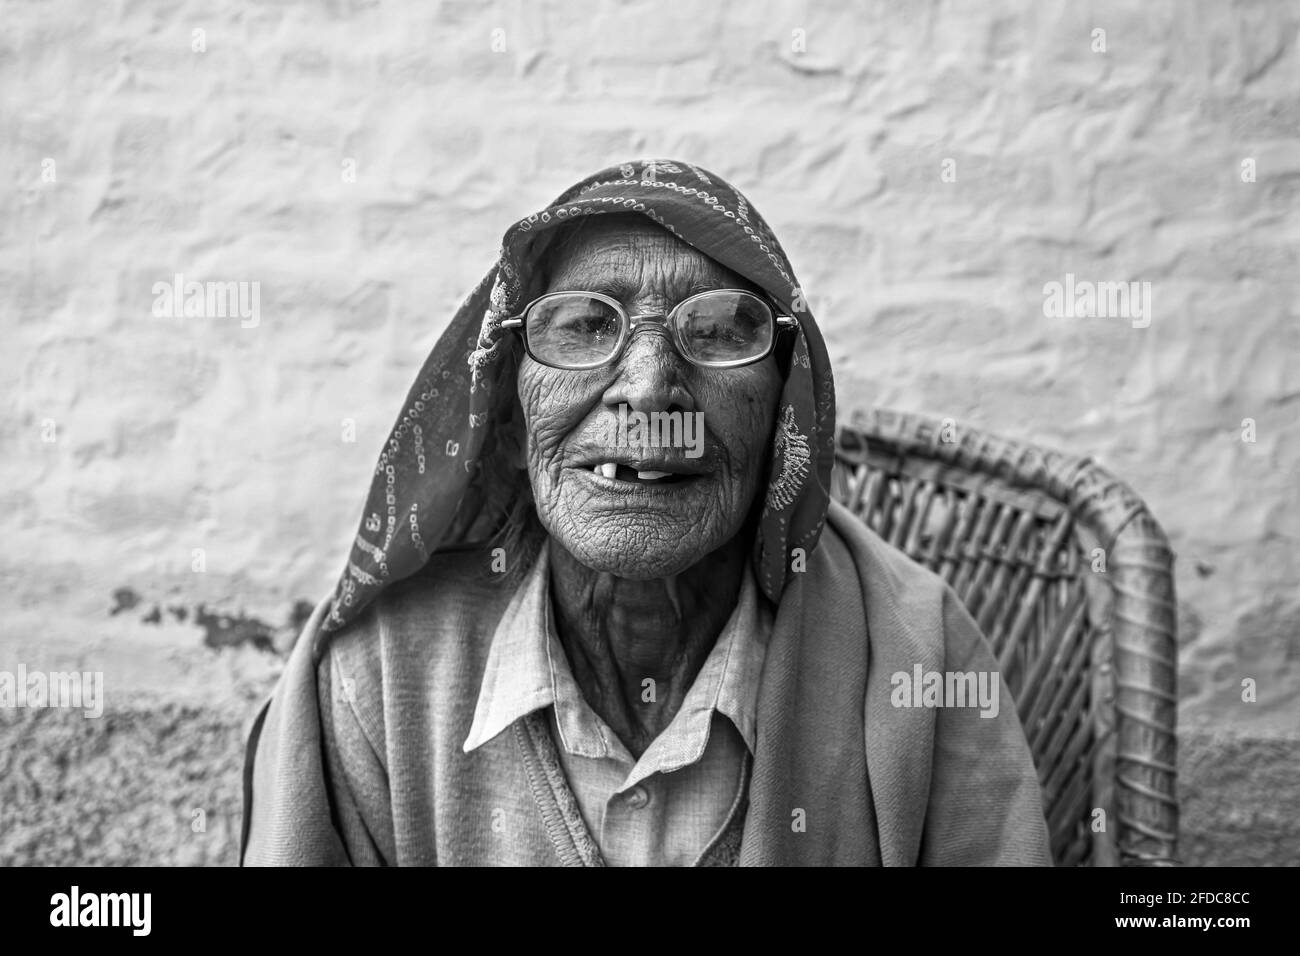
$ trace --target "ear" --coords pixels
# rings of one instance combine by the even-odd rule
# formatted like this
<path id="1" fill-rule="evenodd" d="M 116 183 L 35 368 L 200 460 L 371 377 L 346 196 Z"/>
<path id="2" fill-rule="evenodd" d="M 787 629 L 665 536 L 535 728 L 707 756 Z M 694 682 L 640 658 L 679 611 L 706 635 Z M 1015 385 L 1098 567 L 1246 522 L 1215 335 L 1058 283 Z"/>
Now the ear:
<path id="1" fill-rule="evenodd" d="M 526 446 L 526 424 L 523 410 L 516 390 L 512 389 L 509 400 L 502 403 L 503 408 L 495 425 L 496 437 L 502 459 L 512 469 L 523 470 L 527 469 Z"/>
<path id="2" fill-rule="evenodd" d="M 515 417 L 501 425 L 504 431 L 501 437 L 503 453 L 506 461 L 511 468 L 522 471 L 527 469 L 526 448 L 524 437 L 523 422 L 521 417 Z"/>

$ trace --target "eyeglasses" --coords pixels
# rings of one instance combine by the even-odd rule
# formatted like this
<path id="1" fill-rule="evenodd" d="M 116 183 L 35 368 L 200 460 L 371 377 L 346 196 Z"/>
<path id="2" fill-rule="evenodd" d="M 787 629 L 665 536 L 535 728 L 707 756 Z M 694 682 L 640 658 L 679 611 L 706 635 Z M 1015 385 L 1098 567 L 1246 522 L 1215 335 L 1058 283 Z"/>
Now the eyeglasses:
<path id="1" fill-rule="evenodd" d="M 504 321 L 502 327 L 521 330 L 527 353 L 537 362 L 558 369 L 575 370 L 596 368 L 618 361 L 638 326 L 658 326 L 671 340 L 682 357 L 695 365 L 712 368 L 734 368 L 761 361 L 773 351 L 778 331 L 797 328 L 795 317 L 777 314 L 767 301 L 745 290 L 709 290 L 684 299 L 668 313 L 654 312 L 629 315 L 618 301 L 601 293 L 572 291 L 548 293 L 530 302 L 521 314 Z"/>

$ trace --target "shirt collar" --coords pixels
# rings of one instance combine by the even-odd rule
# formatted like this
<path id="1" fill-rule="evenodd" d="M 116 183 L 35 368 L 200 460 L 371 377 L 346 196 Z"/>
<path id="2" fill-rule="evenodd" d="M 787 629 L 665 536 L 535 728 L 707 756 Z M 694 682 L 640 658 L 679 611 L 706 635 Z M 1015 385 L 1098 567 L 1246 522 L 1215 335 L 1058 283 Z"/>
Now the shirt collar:
<path id="1" fill-rule="evenodd" d="M 506 609 L 493 635 L 470 731 L 462 747 L 467 754 L 496 736 L 520 718 L 548 706 L 555 706 L 561 746 L 574 755 L 593 757 L 628 756 L 623 745 L 583 698 L 555 632 L 549 593 L 549 549 L 545 544 Z M 653 742 L 637 765 L 668 771 L 699 760 L 706 744 L 714 709 L 732 720 L 751 752 L 756 748 L 756 712 L 758 685 L 772 617 L 747 566 L 734 609 L 668 729 Z"/>
<path id="2" fill-rule="evenodd" d="M 494 633 L 480 686 L 473 722 L 463 748 L 467 754 L 496 736 L 521 717 L 555 702 L 555 693 L 546 637 L 548 629 L 543 622 L 549 607 L 548 546 L 543 544 L 533 565 L 509 603 Z"/>

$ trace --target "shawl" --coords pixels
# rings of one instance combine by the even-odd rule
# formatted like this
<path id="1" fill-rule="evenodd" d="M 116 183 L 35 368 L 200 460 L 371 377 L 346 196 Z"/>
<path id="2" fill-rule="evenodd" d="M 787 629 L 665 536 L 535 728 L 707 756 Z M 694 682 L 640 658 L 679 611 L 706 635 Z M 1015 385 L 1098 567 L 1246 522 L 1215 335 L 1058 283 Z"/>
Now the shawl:
<path id="1" fill-rule="evenodd" d="M 739 856 L 741 865 L 1050 863 L 1038 782 L 1014 705 L 1005 693 L 999 713 L 988 720 L 972 709 L 894 706 L 891 676 L 920 670 L 997 672 L 996 661 L 974 622 L 942 580 L 889 547 L 829 497 L 834 445 L 834 386 L 826 347 L 785 254 L 758 212 L 719 176 L 679 161 L 651 160 L 603 169 L 507 230 L 496 265 L 463 304 L 425 362 L 376 466 L 362 521 L 341 579 L 303 629 L 271 701 L 258 717 L 247 747 L 242 860 L 253 842 L 253 862 L 346 863 L 332 819 L 321 752 L 321 713 L 316 670 L 326 645 L 386 589 L 430 565 L 432 554 L 480 548 L 502 530 L 519 500 L 500 484 L 494 457 L 511 412 L 517 354 L 500 324 L 539 291 L 531 268 L 556 226 L 591 214 L 639 212 L 762 289 L 800 323 L 787 364 L 752 560 L 757 581 L 776 611 L 758 696 L 758 735 Z"/>

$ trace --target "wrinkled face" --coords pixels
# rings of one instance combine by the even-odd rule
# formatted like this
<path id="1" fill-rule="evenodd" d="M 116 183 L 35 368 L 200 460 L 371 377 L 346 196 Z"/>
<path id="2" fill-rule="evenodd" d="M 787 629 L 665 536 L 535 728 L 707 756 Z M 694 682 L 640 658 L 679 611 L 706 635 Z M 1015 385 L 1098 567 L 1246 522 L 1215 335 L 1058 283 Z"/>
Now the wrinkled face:
<path id="1" fill-rule="evenodd" d="M 773 356 L 751 365 L 727 369 L 700 368 L 683 359 L 660 326 L 639 327 L 617 362 L 601 368 L 578 371 L 553 369 L 524 356 L 517 378 L 518 395 L 525 417 L 527 466 L 540 520 L 549 533 L 581 563 L 592 569 L 639 580 L 663 577 L 686 570 L 738 534 L 766 477 L 765 466 L 782 381 Z M 629 313 L 667 312 L 688 296 L 709 289 L 754 289 L 753 285 L 642 217 L 607 215 L 587 224 L 556 256 L 547 290 L 601 292 L 618 300 Z"/>

